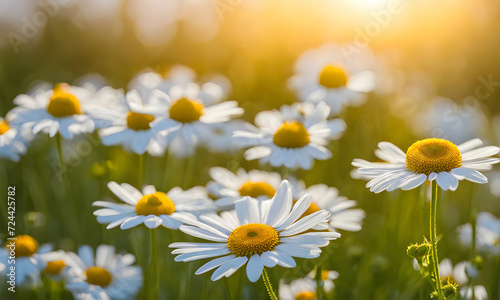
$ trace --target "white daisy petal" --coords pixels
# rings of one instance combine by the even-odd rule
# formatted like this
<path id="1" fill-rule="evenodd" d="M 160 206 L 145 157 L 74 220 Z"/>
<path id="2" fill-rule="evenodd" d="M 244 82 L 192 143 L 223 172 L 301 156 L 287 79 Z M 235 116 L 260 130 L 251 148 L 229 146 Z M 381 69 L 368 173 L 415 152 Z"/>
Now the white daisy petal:
<path id="1" fill-rule="evenodd" d="M 462 153 L 469 151 L 482 145 L 483 143 L 480 139 L 476 138 L 471 140 L 470 140 L 459 145 L 457 147 L 460 151 Z"/>
<path id="2" fill-rule="evenodd" d="M 276 266 L 278 261 L 276 258 L 276 254 L 272 252 L 268 251 L 263 253 L 262 254 L 261 256 L 263 265 L 267 267 L 272 268 Z"/>
<path id="3" fill-rule="evenodd" d="M 120 228 L 124 230 L 127 229 L 134 227 L 142 223 L 143 223 L 146 218 L 146 216 L 140 215 L 139 216 L 135 216 L 130 218 L 123 222 L 120 226 Z"/>
<path id="4" fill-rule="evenodd" d="M 273 227 L 281 221 L 285 215 L 289 213 L 292 205 L 292 196 L 290 184 L 286 179 L 281 184 L 278 190 L 273 198 L 273 201 L 266 219 L 265 224 L 269 225 Z"/>
<path id="5" fill-rule="evenodd" d="M 108 183 L 108 188 L 117 196 L 123 201 L 127 203 L 135 206 L 137 202 L 140 199 L 135 199 L 127 190 L 123 188 L 117 183 L 113 181 L 112 181 Z"/>
<path id="6" fill-rule="evenodd" d="M 500 152 L 500 148 L 495 146 L 489 146 L 485 147 L 469 151 L 466 152 L 462 154 L 462 158 L 464 162 L 475 159 L 484 158 L 490 156 L 495 155 Z"/>
<path id="7" fill-rule="evenodd" d="M 458 179 L 456 178 L 451 174 L 447 172 L 440 172 L 437 177 L 436 180 L 437 184 L 445 191 L 449 190 L 454 191 L 458 186 Z"/>
<path id="8" fill-rule="evenodd" d="M 467 180 L 472 182 L 484 184 L 488 182 L 488 179 L 484 175 L 477 171 L 472 169 L 466 168 L 460 167 L 462 168 L 457 168 L 450 171 L 453 175 L 456 175 L 461 177 Z"/>
<path id="9" fill-rule="evenodd" d="M 153 215 L 148 215 L 144 221 L 144 223 L 149 229 L 153 229 L 156 228 L 162 224 L 162 219 L 161 219 L 157 216 Z"/>
<path id="10" fill-rule="evenodd" d="M 227 256 L 226 256 L 214 259 L 206 263 L 198 269 L 194 274 L 199 275 L 205 273 L 230 261 L 237 257 L 233 255 L 229 255 Z"/>
<path id="11" fill-rule="evenodd" d="M 201 251 L 200 251 L 185 253 L 179 255 L 173 260 L 178 261 L 182 261 L 187 262 L 202 259 L 211 257 L 215 257 L 223 255 L 230 253 L 230 250 L 226 248 L 219 248 L 217 249 L 213 249 L 209 250 L 201 249 Z"/>
<path id="12" fill-rule="evenodd" d="M 427 179 L 427 176 L 424 174 L 420 174 L 416 176 L 405 182 L 401 187 L 402 190 L 409 190 L 419 186 L 424 183 Z"/>
<path id="13" fill-rule="evenodd" d="M 227 239 L 227 235 L 226 237 L 215 234 L 209 231 L 199 228 L 193 226 L 181 225 L 179 228 L 181 231 L 187 234 L 200 238 L 212 241 L 221 242 L 225 242 Z"/>
<path id="14" fill-rule="evenodd" d="M 296 202 L 291 212 L 286 219 L 276 225 L 275 228 L 278 232 L 286 228 L 296 221 L 309 207 L 311 204 L 312 200 L 312 196 L 306 194 Z"/>
<path id="15" fill-rule="evenodd" d="M 260 277 L 263 271 L 264 266 L 263 263 L 262 259 L 259 254 L 255 254 L 250 257 L 250 258 L 247 264 L 246 271 L 247 276 L 250 281 L 252 282 L 256 282 Z"/>
<path id="16" fill-rule="evenodd" d="M 289 236 L 301 233 L 310 229 L 317 224 L 321 222 L 330 217 L 330 212 L 322 210 L 309 215 L 304 217 L 284 230 L 285 231 L 280 232 L 280 236 Z"/>
<path id="17" fill-rule="evenodd" d="M 257 200 L 251 198 L 247 196 L 241 200 L 240 200 L 235 203 L 235 209 L 239 220 L 241 224 L 260 223 L 260 215 Z"/>
<path id="18" fill-rule="evenodd" d="M 279 249 L 274 248 L 276 249 L 270 253 L 275 253 L 275 259 L 277 260 L 277 264 L 283 267 L 288 268 L 292 268 L 296 267 L 296 263 L 295 261 L 289 254 L 285 253 Z"/>
<path id="19" fill-rule="evenodd" d="M 429 174 L 428 179 L 430 181 L 432 181 L 436 179 L 437 177 L 437 173 L 433 172 Z"/>
<path id="20" fill-rule="evenodd" d="M 248 261 L 248 257 L 237 257 L 217 268 L 212 275 L 211 278 L 212 281 L 216 281 L 226 276 L 227 278 L 227 274 L 232 274 L 242 266 Z"/>

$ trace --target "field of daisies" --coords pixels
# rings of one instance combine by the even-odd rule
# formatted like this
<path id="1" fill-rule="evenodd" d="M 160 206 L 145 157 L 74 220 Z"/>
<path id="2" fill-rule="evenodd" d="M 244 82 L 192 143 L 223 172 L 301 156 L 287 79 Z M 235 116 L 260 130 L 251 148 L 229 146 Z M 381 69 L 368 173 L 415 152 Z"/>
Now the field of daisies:
<path id="1" fill-rule="evenodd" d="M 0 299 L 86 300 L 129 299 L 415 300 L 500 299 L 500 23 L 500 2 L 493 0 L 467 1 L 355 0 L 350 1 L 108 0 L 3 0 L 0 7 Z"/>

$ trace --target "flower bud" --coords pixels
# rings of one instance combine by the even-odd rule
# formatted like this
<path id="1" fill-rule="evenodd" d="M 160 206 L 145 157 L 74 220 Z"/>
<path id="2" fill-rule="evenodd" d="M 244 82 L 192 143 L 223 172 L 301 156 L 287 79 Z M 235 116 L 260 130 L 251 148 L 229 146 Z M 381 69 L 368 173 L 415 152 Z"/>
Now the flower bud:
<path id="1" fill-rule="evenodd" d="M 424 243 L 420 244 L 413 244 L 407 247 L 407 254 L 411 257 L 416 259 L 419 260 L 428 255 L 429 252 L 432 246 L 428 243 Z"/>
<path id="2" fill-rule="evenodd" d="M 442 288 L 443 294 L 444 295 L 446 299 L 452 299 L 458 295 L 458 285 L 454 283 L 447 283 L 449 284 L 445 284 Z"/>

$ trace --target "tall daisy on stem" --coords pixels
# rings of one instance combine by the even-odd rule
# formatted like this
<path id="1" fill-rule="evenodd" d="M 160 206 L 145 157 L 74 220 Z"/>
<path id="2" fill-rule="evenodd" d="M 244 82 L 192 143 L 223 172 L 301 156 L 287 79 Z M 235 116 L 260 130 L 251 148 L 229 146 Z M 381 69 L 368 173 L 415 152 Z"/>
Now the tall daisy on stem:
<path id="1" fill-rule="evenodd" d="M 499 152 L 500 148 L 493 146 L 477 148 L 482 145 L 482 141 L 478 139 L 473 139 L 458 146 L 447 140 L 436 138 L 430 138 L 415 142 L 408 149 L 406 153 L 396 146 L 387 142 L 380 142 L 376 151 L 378 157 L 385 159 L 388 163 L 373 163 L 359 159 L 355 159 L 352 164 L 357 167 L 360 174 L 372 177 L 367 186 L 372 192 L 379 193 L 385 190 L 392 191 L 398 188 L 405 190 L 413 189 L 428 181 L 432 182 L 432 194 L 430 206 L 430 251 L 422 256 L 430 256 L 429 262 L 430 274 L 432 274 L 437 299 L 446 299 L 440 278 L 436 234 L 437 236 L 437 204 L 440 198 L 440 189 L 455 191 L 458 187 L 459 181 L 464 179 L 477 183 L 487 183 L 487 178 L 478 171 L 491 169 L 493 164 L 500 162 L 499 158 L 491 157 Z"/>
<path id="2" fill-rule="evenodd" d="M 303 169 L 308 170 L 312 168 L 314 159 L 325 160 L 331 157 L 331 152 L 325 147 L 330 140 L 338 139 L 346 129 L 346 123 L 341 119 L 326 120 L 331 109 L 323 101 L 316 106 L 309 103 L 295 104 L 291 106 L 282 106 L 280 110 L 259 112 L 254 120 L 258 128 L 248 123 L 248 131 L 234 131 L 233 138 L 244 147 L 251 147 L 245 153 L 245 159 L 250 160 L 259 159 L 263 163 L 268 163 L 274 167 L 282 166 L 292 169 Z"/>
<path id="3" fill-rule="evenodd" d="M 240 267 L 246 264 L 246 273 L 249 280 L 254 283 L 262 276 L 271 299 L 277 299 L 271 286 L 265 267 L 272 268 L 278 265 L 291 269 L 297 265 L 292 257 L 311 258 L 319 257 L 321 252 L 320 248 L 328 245 L 330 240 L 338 239 L 341 234 L 334 232 L 306 232 L 328 219 L 331 214 L 323 209 L 298 220 L 311 204 L 311 195 L 306 195 L 293 204 L 292 191 L 289 182 L 284 179 L 273 199 L 261 201 L 248 197 L 236 202 L 234 211 L 223 211 L 220 216 L 215 214 L 201 216 L 199 220 L 192 218 L 182 218 L 184 225 L 180 225 L 180 230 L 195 237 L 212 241 L 212 243 L 182 242 L 173 243 L 169 247 L 178 248 L 171 253 L 177 255 L 174 260 L 186 262 L 208 258 L 214 258 L 198 269 L 195 274 L 198 275 L 216 269 L 210 278 L 214 281 L 233 275 Z"/>

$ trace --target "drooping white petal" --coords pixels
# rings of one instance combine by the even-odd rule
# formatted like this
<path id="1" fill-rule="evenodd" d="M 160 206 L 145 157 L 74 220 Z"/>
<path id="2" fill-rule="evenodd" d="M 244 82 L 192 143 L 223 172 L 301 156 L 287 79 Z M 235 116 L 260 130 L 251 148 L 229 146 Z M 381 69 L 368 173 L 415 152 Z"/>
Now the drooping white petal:
<path id="1" fill-rule="evenodd" d="M 247 264 L 246 271 L 247 276 L 250 281 L 252 282 L 256 282 L 260 277 L 263 271 L 263 267 L 264 267 L 262 259 L 259 254 L 255 254 L 250 257 L 250 258 Z"/>

